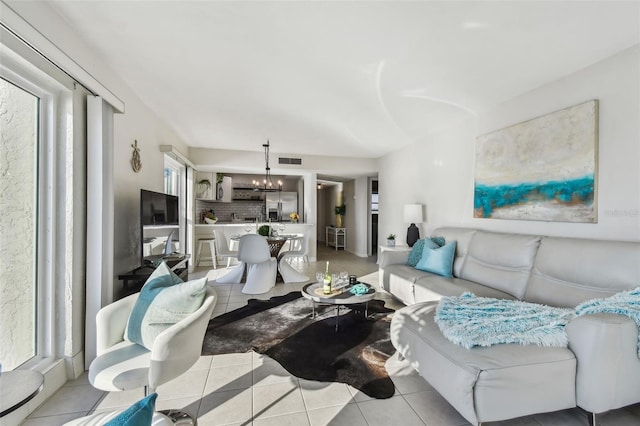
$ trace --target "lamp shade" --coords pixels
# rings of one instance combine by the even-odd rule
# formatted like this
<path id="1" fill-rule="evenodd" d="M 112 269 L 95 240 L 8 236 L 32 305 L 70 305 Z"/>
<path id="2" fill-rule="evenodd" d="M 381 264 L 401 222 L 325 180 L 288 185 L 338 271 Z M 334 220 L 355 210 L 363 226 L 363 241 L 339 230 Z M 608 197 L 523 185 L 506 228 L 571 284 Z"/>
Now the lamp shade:
<path id="1" fill-rule="evenodd" d="M 404 206 L 404 223 L 421 223 L 424 221 L 423 210 L 423 206 L 420 204 L 408 204 Z"/>

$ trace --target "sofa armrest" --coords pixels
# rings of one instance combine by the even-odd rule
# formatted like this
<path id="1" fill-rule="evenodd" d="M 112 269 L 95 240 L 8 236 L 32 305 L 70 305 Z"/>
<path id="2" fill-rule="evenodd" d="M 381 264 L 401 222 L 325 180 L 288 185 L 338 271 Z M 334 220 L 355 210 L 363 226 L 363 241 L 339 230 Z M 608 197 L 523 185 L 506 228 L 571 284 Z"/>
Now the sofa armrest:
<path id="1" fill-rule="evenodd" d="M 575 355 L 577 360 L 576 389 L 576 401 L 578 406 L 592 413 L 600 413 L 625 406 L 640 401 L 640 359 L 638 355 L 638 328 L 633 320 L 625 316 L 610 314 L 596 314 L 581 316 L 573 319 L 566 327 L 569 340 L 569 347 Z"/>
<path id="2" fill-rule="evenodd" d="M 380 250 L 378 257 L 378 261 L 379 269 L 383 269 L 387 266 L 391 264 L 407 264 L 408 259 L 410 251 L 402 251 L 384 250 Z"/>

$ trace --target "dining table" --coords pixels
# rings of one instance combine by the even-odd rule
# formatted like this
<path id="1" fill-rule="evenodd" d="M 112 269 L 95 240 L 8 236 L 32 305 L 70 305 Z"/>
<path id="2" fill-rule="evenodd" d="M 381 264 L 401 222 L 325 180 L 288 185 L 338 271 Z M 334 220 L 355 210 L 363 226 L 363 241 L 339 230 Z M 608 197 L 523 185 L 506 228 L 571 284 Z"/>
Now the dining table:
<path id="1" fill-rule="evenodd" d="M 279 234 L 281 235 L 265 237 L 267 241 L 269 248 L 271 256 L 277 258 L 279 253 L 287 242 L 294 244 L 298 240 L 302 239 L 302 235 L 298 234 Z M 234 244 L 238 244 L 242 236 L 247 234 L 238 234 L 230 237 L 231 242 Z"/>

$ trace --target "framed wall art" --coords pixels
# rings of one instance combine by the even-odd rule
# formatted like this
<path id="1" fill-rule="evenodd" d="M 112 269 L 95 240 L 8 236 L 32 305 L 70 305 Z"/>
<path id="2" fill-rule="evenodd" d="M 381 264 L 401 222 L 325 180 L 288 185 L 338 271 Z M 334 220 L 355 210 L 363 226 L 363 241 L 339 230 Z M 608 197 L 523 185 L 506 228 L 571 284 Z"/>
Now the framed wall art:
<path id="1" fill-rule="evenodd" d="M 593 223 L 597 223 L 597 162 L 598 140 L 598 100 L 593 100 L 501 129 L 478 137 L 476 141 L 476 158 L 474 204 L 474 217 L 487 218 Z"/>

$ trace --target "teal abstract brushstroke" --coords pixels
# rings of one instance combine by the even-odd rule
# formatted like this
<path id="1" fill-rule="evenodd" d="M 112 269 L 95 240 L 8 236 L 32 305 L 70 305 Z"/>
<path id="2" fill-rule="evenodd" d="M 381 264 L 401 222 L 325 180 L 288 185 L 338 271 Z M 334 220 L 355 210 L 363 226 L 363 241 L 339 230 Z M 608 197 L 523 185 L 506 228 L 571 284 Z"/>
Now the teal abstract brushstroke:
<path id="1" fill-rule="evenodd" d="M 516 205 L 534 201 L 542 202 L 547 201 L 556 201 L 562 203 L 580 203 L 585 204 L 593 201 L 594 193 L 594 177 L 592 174 L 581 178 L 562 181 L 551 181 L 543 183 L 524 183 L 512 185 L 506 185 L 488 186 L 475 183 L 474 207 L 477 211 L 482 209 L 483 218 L 490 217 L 494 209 L 503 207 Z"/>

